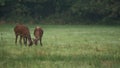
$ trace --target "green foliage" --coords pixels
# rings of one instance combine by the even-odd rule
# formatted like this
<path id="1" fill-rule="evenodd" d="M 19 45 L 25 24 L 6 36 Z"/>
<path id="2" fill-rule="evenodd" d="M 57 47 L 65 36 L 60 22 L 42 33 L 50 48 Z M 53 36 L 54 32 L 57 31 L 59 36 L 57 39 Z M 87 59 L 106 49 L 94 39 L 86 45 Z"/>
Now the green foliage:
<path id="1" fill-rule="evenodd" d="M 75 23 L 73 22 L 80 22 L 78 23 L 79 25 L 81 21 L 82 22 L 89 21 L 94 23 L 86 23 L 89 24 L 107 24 L 107 22 L 111 22 L 111 24 L 120 24 L 118 21 L 120 21 L 120 1 L 118 0 L 73 0 L 75 1 L 71 0 L 0 0 L 0 15 L 0 19 L 7 20 L 5 19 L 14 20 L 13 16 L 14 17 L 20 21 L 24 21 L 25 18 L 32 18 L 32 20 L 36 21 L 40 21 L 47 20 L 51 17 L 54 18 L 59 21 L 59 20 L 54 17 L 61 18 L 59 19 L 68 24 L 77 24 Z M 65 24 L 63 23 L 61 22 L 61 24 Z M 53 19 L 52 19 L 53 21 L 55 20 Z M 23 18 L 21 19 L 18 18 Z M 109 21 L 110 20 L 112 21 Z M 101 22 L 103 23 L 100 23 Z"/>

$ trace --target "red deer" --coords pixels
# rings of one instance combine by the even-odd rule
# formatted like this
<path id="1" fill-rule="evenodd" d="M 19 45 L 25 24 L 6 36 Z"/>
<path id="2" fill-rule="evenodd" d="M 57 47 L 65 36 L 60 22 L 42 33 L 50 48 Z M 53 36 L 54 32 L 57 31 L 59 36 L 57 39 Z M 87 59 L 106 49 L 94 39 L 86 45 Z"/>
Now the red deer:
<path id="1" fill-rule="evenodd" d="M 39 39 L 40 40 L 40 44 L 42 47 L 42 40 L 43 32 L 42 27 L 41 29 L 38 25 L 34 30 L 34 35 L 35 37 L 34 42 L 36 46 Z"/>
<path id="2" fill-rule="evenodd" d="M 19 43 L 22 44 L 22 41 L 21 41 L 23 37 L 24 44 L 27 45 L 27 39 L 29 41 L 29 45 L 30 47 L 33 43 L 31 39 L 31 37 L 28 27 L 22 24 L 17 24 L 14 29 L 14 30 L 16 37 L 15 42 L 17 45 L 17 40 L 19 35 L 20 37 Z"/>

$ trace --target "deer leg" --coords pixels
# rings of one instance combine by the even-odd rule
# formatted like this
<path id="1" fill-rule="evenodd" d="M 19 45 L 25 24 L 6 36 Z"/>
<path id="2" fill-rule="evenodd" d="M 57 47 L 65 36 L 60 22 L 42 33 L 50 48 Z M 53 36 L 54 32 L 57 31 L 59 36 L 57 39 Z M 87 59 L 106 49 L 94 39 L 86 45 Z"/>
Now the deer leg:
<path id="1" fill-rule="evenodd" d="M 15 44 L 17 44 L 18 35 L 16 34 Z"/>
<path id="2" fill-rule="evenodd" d="M 24 42 L 25 47 L 27 44 L 27 42 L 26 37 L 23 38 Z"/>
<path id="3" fill-rule="evenodd" d="M 37 41 L 39 40 L 35 39 L 34 38 L 33 42 L 36 46 L 37 45 Z"/>
<path id="4" fill-rule="evenodd" d="M 22 36 L 20 36 L 20 40 L 19 41 L 20 45 L 22 45 Z"/>
<path id="5" fill-rule="evenodd" d="M 26 46 L 27 44 L 27 37 L 25 38 L 26 40 Z"/>
<path id="6" fill-rule="evenodd" d="M 25 40 L 26 42 L 25 37 L 24 39 L 23 37 L 24 45 L 26 45 Z"/>
<path id="7" fill-rule="evenodd" d="M 42 47 L 42 38 L 40 38 L 40 44 Z"/>

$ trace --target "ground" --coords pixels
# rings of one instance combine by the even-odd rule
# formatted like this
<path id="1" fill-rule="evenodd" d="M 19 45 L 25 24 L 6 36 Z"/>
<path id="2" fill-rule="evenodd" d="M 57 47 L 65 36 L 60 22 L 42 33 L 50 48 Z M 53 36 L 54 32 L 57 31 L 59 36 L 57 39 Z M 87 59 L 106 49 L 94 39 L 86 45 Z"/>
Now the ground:
<path id="1" fill-rule="evenodd" d="M 20 45 L 19 42 L 16 46 L 15 43 L 15 35 L 13 29 L 15 26 L 15 24 L 3 24 L 1 25 L 0 26 L 0 68 L 120 68 L 120 26 L 106 26 L 100 25 L 102 26 L 94 25 L 42 25 L 38 24 L 43 28 L 44 32 L 43 39 L 43 46 L 41 47 L 40 45 L 36 46 L 34 45 L 30 47 L 28 46 Z M 33 32 L 35 27 L 39 25 L 27 25 L 30 30 L 30 32 L 33 40 L 34 37 Z"/>

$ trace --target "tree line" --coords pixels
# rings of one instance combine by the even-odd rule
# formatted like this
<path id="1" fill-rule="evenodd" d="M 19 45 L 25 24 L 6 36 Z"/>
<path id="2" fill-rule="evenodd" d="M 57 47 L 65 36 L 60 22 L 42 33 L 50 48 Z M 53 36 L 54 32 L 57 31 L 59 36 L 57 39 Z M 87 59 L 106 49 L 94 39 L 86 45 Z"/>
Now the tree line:
<path id="1" fill-rule="evenodd" d="M 9 22 L 20 22 L 31 23 L 29 22 L 36 23 L 42 23 L 59 24 L 120 24 L 119 22 L 120 20 L 120 0 L 0 0 L 0 20 L 3 21 L 3 20 Z"/>

